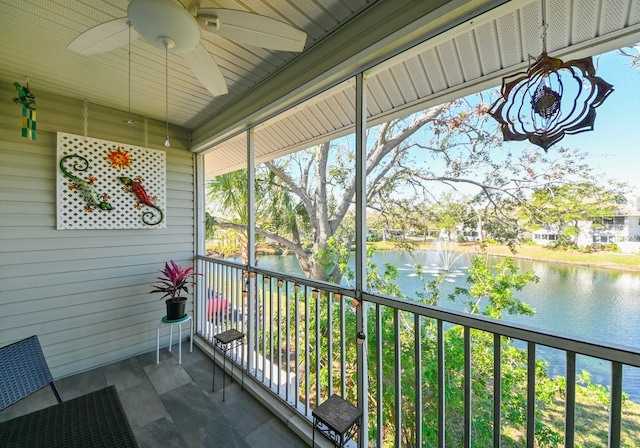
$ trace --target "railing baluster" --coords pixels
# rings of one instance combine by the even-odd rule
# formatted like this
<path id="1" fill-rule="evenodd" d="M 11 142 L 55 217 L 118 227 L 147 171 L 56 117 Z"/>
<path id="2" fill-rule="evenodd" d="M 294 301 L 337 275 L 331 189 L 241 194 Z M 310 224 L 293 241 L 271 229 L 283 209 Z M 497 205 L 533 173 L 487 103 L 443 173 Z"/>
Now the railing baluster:
<path id="1" fill-rule="evenodd" d="M 438 383 L 438 448 L 445 448 L 446 444 L 445 424 L 446 408 L 445 389 L 446 385 L 445 356 L 444 331 L 443 326 L 443 321 L 439 319 L 437 321 L 437 341 Z"/>
<path id="2" fill-rule="evenodd" d="M 565 405 L 565 447 L 573 448 L 575 443 L 575 420 L 576 398 L 576 356 L 575 352 L 566 352 L 566 382 Z"/>
<path id="3" fill-rule="evenodd" d="M 527 344 L 528 357 L 527 368 L 527 440 L 527 448 L 534 448 L 535 444 L 535 416 L 536 394 L 536 345 L 529 341 Z"/>
<path id="4" fill-rule="evenodd" d="M 340 311 L 341 351 L 341 396 L 344 397 L 346 396 L 346 337 L 347 339 L 346 329 L 345 302 L 344 295 L 340 302 Z"/>
<path id="5" fill-rule="evenodd" d="M 399 311 L 396 307 L 394 310 L 394 318 L 393 322 L 394 326 L 394 342 L 395 356 L 394 379 L 395 407 L 395 446 L 400 447 L 402 432 L 402 389 L 401 384 L 402 378 L 401 347 Z"/>
<path id="6" fill-rule="evenodd" d="M 321 378 L 320 367 L 321 365 L 320 360 L 322 356 L 322 348 L 320 330 L 321 326 L 320 323 L 321 319 L 320 308 L 320 298 L 316 289 L 312 289 L 312 299 L 315 305 L 315 331 L 316 335 L 315 340 L 315 364 L 316 376 L 315 374 L 316 382 L 315 407 L 317 407 L 322 401 L 321 384 L 320 382 Z"/>
<path id="7" fill-rule="evenodd" d="M 621 444 L 621 424 L 622 402 L 622 381 L 623 379 L 622 364 L 618 362 L 611 362 L 611 389 L 609 427 L 609 448 L 620 448 Z"/>
<path id="8" fill-rule="evenodd" d="M 420 315 L 414 313 L 414 343 L 415 349 L 414 353 L 415 361 L 414 373 L 415 377 L 415 400 L 414 404 L 415 420 L 415 429 L 416 437 L 415 444 L 418 448 L 422 446 L 422 373 L 422 328 Z"/>
<path id="9" fill-rule="evenodd" d="M 268 279 L 266 284 L 263 283 L 263 290 L 264 300 L 266 304 L 268 294 L 269 312 L 269 319 L 268 321 L 269 331 L 265 333 L 265 340 L 267 334 L 269 338 L 269 385 L 271 389 L 273 386 L 273 377 L 274 372 L 273 370 L 274 358 L 273 343 L 274 345 L 273 333 L 274 325 L 273 302 L 272 285 L 271 278 L 264 277 Z"/>
<path id="10" fill-rule="evenodd" d="M 265 382 L 267 373 L 267 368 L 266 364 L 267 352 L 266 335 L 267 337 L 266 312 L 266 300 L 264 287 L 264 283 L 262 283 L 262 294 L 258 293 L 260 288 L 256 284 L 256 300 L 258 300 L 259 307 L 257 308 L 260 310 L 261 318 L 261 331 L 258 332 L 258 336 L 259 336 L 262 343 L 262 354 L 261 358 L 262 362 L 262 375 L 263 383 Z"/>
<path id="11" fill-rule="evenodd" d="M 502 377 L 501 372 L 502 362 L 501 339 L 501 335 L 496 333 L 494 336 L 494 345 L 493 384 L 494 397 L 493 408 L 493 444 L 494 448 L 501 448 L 501 425 L 502 389 Z"/>
<path id="12" fill-rule="evenodd" d="M 286 375 L 287 387 L 285 391 L 285 399 L 287 403 L 291 403 L 291 397 L 289 397 L 289 390 L 291 387 L 291 338 L 291 311 L 289 307 L 289 282 L 283 282 L 284 290 L 284 302 L 285 310 L 284 319 L 286 323 L 285 326 L 285 346 L 286 356 L 285 354 Z"/>
<path id="13" fill-rule="evenodd" d="M 298 290 L 299 286 L 296 284 L 294 287 L 294 297 L 295 323 L 294 331 L 295 337 L 294 342 L 295 346 L 294 350 L 295 384 L 294 405 L 297 409 L 298 406 L 300 393 L 300 371 L 299 364 L 300 354 L 299 350 L 300 336 L 299 332 L 300 330 L 300 320 L 299 297 Z"/>
<path id="14" fill-rule="evenodd" d="M 282 312 L 281 293 L 281 281 L 277 280 L 276 286 L 277 296 L 277 301 L 276 299 L 277 307 L 277 340 L 276 338 L 278 366 L 277 373 L 277 392 L 280 397 L 281 394 L 281 388 L 282 380 L 281 375 L 283 362 L 282 361 L 282 344 L 281 340 L 282 328 L 282 321 L 281 317 Z"/>
<path id="15" fill-rule="evenodd" d="M 465 325 L 463 332 L 464 340 L 464 419 L 463 442 L 465 447 L 471 448 L 472 436 L 471 438 L 472 420 L 471 416 L 472 412 L 472 392 L 471 351 L 471 329 Z"/>
<path id="16" fill-rule="evenodd" d="M 377 424 L 376 432 L 377 434 L 377 447 L 383 447 L 383 430 L 384 426 L 383 409 L 383 402 L 384 398 L 383 393 L 383 378 L 384 374 L 383 367 L 383 361 L 384 351 L 383 353 L 382 309 L 381 305 L 376 304 L 376 319 L 375 323 L 376 345 L 376 382 Z"/>
<path id="17" fill-rule="evenodd" d="M 310 330 L 309 321 L 309 315 L 310 309 L 308 297 L 309 297 L 307 285 L 304 285 L 304 295 L 305 313 L 304 322 L 305 358 L 305 415 L 309 416 L 310 412 L 310 355 L 309 334 Z"/>
<path id="18" fill-rule="evenodd" d="M 326 297 L 327 309 L 327 329 L 328 339 L 327 343 L 328 347 L 327 352 L 328 383 L 327 397 L 331 396 L 333 392 L 333 330 L 332 307 L 332 296 L 328 293 L 325 294 L 319 293 L 319 297 L 324 296 Z"/>

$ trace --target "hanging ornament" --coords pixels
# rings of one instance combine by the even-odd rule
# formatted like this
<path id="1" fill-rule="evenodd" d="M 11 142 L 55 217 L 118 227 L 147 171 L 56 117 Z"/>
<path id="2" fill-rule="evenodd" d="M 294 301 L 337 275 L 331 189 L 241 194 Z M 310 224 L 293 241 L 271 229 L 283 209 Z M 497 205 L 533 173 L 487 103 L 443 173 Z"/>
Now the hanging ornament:
<path id="1" fill-rule="evenodd" d="M 13 83 L 18 92 L 18 96 L 12 99 L 14 102 L 22 105 L 22 131 L 21 133 L 22 137 L 29 138 L 36 141 L 36 115 L 35 106 L 36 102 L 35 97 L 30 91 L 28 87 L 28 80 L 26 86 L 22 86 L 17 82 Z"/>
<path id="2" fill-rule="evenodd" d="M 501 96 L 491 107 L 489 114 L 500 123 L 504 141 L 518 141 L 527 140 L 547 151 L 549 147 L 561 140 L 567 134 L 573 134 L 593 130 L 596 114 L 596 110 L 613 91 L 613 87 L 597 75 L 591 57 L 564 62 L 560 59 L 551 57 L 546 53 L 546 30 L 544 0 L 542 6 L 543 52 L 525 72 L 519 72 L 503 78 Z"/>
<path id="3" fill-rule="evenodd" d="M 157 198 L 156 196 L 149 196 L 142 184 L 142 177 L 138 176 L 134 179 L 124 176 L 118 179 L 125 185 L 124 190 L 126 192 L 133 192 L 139 201 L 134 207 L 137 209 L 141 209 L 143 204 L 156 210 L 155 215 L 152 211 L 147 211 L 142 214 L 142 221 L 147 225 L 156 225 L 162 222 L 164 218 L 164 212 L 159 206 L 155 205 Z"/>
<path id="4" fill-rule="evenodd" d="M 567 134 L 573 134 L 593 130 L 596 114 L 596 110 L 613 91 L 613 87 L 596 75 L 591 57 L 566 62 L 543 53 L 527 71 L 503 78 L 501 97 L 491 108 L 489 112 L 500 124 L 504 140 L 527 140 L 547 151 L 549 147 L 561 140 Z"/>

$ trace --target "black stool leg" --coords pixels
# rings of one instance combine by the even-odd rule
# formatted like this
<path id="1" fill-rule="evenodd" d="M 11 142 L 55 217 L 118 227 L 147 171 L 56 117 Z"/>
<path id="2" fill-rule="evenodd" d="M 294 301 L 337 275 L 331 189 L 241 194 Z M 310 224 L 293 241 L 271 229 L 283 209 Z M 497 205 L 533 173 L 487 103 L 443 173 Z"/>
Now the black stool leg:
<path id="1" fill-rule="evenodd" d="M 226 371 L 226 355 L 227 354 L 223 353 L 223 403 L 225 400 L 225 389 Z"/>
<path id="2" fill-rule="evenodd" d="M 243 392 L 244 388 L 244 369 L 242 363 L 240 364 L 241 372 L 241 389 Z M 244 350 L 244 343 L 239 346 L 242 347 L 243 352 Z"/>
<path id="3" fill-rule="evenodd" d="M 212 392 L 216 391 L 215 390 L 215 372 L 216 368 L 215 359 L 215 352 L 214 354 L 213 364 L 212 385 Z"/>

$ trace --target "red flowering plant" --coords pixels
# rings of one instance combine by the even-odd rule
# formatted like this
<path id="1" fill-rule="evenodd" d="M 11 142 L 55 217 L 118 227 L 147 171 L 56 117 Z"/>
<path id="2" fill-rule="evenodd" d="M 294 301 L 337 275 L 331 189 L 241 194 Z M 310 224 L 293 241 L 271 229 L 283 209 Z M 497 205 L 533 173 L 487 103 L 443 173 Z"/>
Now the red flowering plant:
<path id="1" fill-rule="evenodd" d="M 154 289 L 149 293 L 155 293 L 157 292 L 164 293 L 161 299 L 169 297 L 167 300 L 171 302 L 179 302 L 181 299 L 181 292 L 189 293 L 188 287 L 195 284 L 193 277 L 200 274 L 192 272 L 193 270 L 193 266 L 184 269 L 178 264 L 172 260 L 165 263 L 165 268 L 160 271 L 165 277 L 157 277 L 160 283 L 159 285 L 154 285 Z"/>

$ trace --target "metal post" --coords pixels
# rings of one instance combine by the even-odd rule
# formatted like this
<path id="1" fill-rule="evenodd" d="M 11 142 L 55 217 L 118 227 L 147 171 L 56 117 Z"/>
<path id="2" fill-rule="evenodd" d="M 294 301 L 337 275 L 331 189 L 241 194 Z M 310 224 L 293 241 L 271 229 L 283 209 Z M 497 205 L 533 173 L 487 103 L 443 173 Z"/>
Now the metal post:
<path id="1" fill-rule="evenodd" d="M 247 186 L 248 190 L 247 194 L 248 202 L 247 232 L 248 244 L 248 265 L 251 267 L 255 266 L 255 173 L 254 158 L 255 154 L 254 139 L 254 131 L 251 129 L 247 131 L 247 169 L 248 179 Z M 255 291 L 255 280 L 249 275 L 249 281 L 247 299 L 248 318 L 247 333 L 247 353 L 246 357 L 247 369 L 250 372 L 254 369 L 253 362 L 255 348 L 254 333 L 254 326 L 256 322 Z"/>
<path id="2" fill-rule="evenodd" d="M 366 287 L 366 139 L 366 112 L 363 74 L 356 74 L 356 125 L 355 132 L 356 154 L 356 223 L 356 252 L 355 267 L 356 299 L 360 301 L 361 306 L 357 307 L 357 331 L 367 333 L 367 305 L 362 299 L 362 292 Z M 357 344 L 358 399 L 358 407 L 363 410 L 362 424 L 358 442 L 358 446 L 363 448 L 368 446 L 368 382 L 367 341 L 362 344 Z"/>

